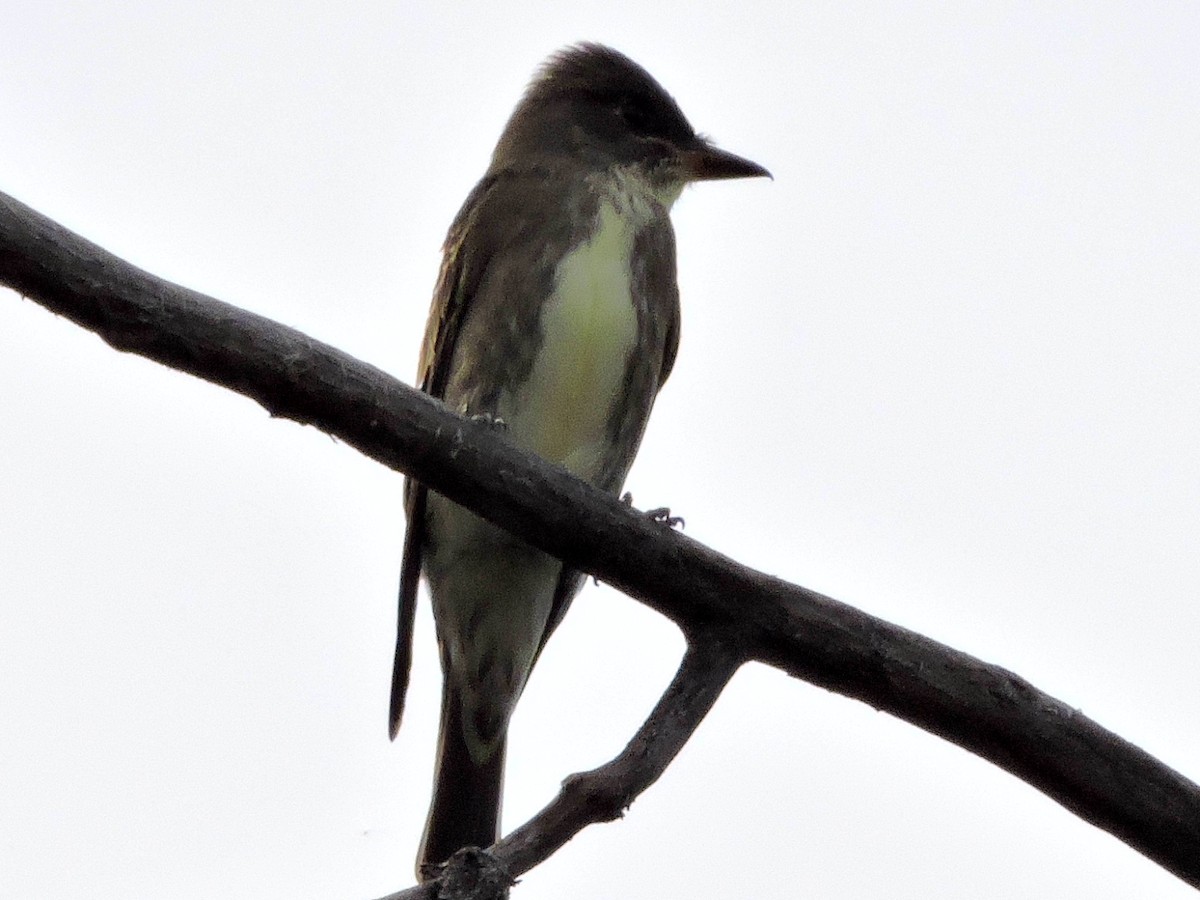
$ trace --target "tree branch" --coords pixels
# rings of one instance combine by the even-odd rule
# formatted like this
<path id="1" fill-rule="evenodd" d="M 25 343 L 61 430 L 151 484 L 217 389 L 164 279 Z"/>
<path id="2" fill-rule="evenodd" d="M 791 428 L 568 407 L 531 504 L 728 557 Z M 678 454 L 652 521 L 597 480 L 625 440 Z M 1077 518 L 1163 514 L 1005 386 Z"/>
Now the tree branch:
<path id="1" fill-rule="evenodd" d="M 494 851 L 514 875 L 527 871 L 546 859 L 588 824 L 618 819 L 637 797 L 659 778 L 703 720 L 745 658 L 734 642 L 711 634 L 692 639 L 676 675 L 650 715 L 620 755 L 599 768 L 566 778 L 558 796 L 533 819 L 496 844 Z"/>
<path id="2" fill-rule="evenodd" d="M 735 642 L 714 632 L 689 638 L 688 649 L 673 680 L 643 725 L 618 756 L 590 772 L 574 774 L 565 779 L 557 797 L 533 818 L 483 853 L 472 851 L 455 855 L 444 868 L 455 885 L 466 883 L 467 888 L 445 890 L 446 874 L 436 888 L 430 882 L 389 895 L 380 900 L 422 900 L 433 896 L 465 900 L 497 900 L 513 880 L 547 859 L 587 825 L 619 819 L 634 800 L 660 777 L 699 726 L 745 658 Z"/>
<path id="3" fill-rule="evenodd" d="M 276 415 L 321 428 L 383 464 L 413 477 L 552 554 L 616 586 L 693 631 L 711 626 L 735 635 L 748 655 L 822 687 L 864 701 L 969 750 L 1020 777 L 1087 821 L 1113 834 L 1194 886 L 1200 887 L 1200 787 L 1016 675 L 813 592 L 745 567 L 641 515 L 557 468 L 515 448 L 493 429 L 464 419 L 386 374 L 297 331 L 151 276 L 75 235 L 9 197 L 0 194 L 0 281 L 97 333 L 117 349 L 134 352 L 242 393 Z"/>

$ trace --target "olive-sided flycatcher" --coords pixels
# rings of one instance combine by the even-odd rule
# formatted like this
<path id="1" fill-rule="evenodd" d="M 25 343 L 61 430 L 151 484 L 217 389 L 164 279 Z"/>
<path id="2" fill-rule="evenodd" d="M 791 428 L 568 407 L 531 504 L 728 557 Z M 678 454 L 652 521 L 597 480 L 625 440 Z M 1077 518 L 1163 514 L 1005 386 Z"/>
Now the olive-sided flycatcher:
<path id="1" fill-rule="evenodd" d="M 421 353 L 419 386 L 461 414 L 493 421 L 509 439 L 610 493 L 619 491 L 639 445 L 654 399 L 673 367 L 679 336 L 679 306 L 671 206 L 688 182 L 768 175 L 765 168 L 715 147 L 695 133 L 673 98 L 641 67 L 609 47 L 583 43 L 553 55 L 534 77 L 500 137 L 487 172 L 469 195 L 449 230 Z M 399 624 L 390 713 L 390 736 L 398 730 L 409 673 L 413 613 L 421 571 L 429 582 L 444 678 L 439 743 L 432 802 L 418 858 L 419 877 L 463 846 L 490 846 L 498 837 L 506 732 L 511 715 L 538 655 L 584 581 L 582 574 L 411 480 L 406 485 L 407 530 L 401 576 Z"/>

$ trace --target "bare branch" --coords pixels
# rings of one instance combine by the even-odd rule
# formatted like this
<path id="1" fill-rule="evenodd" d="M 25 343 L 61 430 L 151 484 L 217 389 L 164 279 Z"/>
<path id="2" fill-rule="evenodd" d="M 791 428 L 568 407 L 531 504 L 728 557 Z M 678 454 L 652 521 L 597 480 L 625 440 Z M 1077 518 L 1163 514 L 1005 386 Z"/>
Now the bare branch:
<path id="1" fill-rule="evenodd" d="M 650 520 L 559 469 L 515 448 L 493 430 L 459 417 L 393 378 L 296 331 L 146 274 L 0 194 L 0 281 L 97 333 L 118 349 L 134 352 L 243 393 L 277 415 L 320 427 L 394 470 L 402 471 L 554 555 L 618 587 L 693 631 L 710 626 L 734 634 L 750 656 L 823 687 L 853 697 L 952 741 L 1027 781 L 1084 819 L 1110 832 L 1194 886 L 1200 887 L 1200 787 L 1071 708 L 1008 672 L 806 589 L 758 573 Z"/>
<path id="2" fill-rule="evenodd" d="M 492 852 L 475 847 L 466 847 L 457 851 L 441 867 L 441 874 L 437 877 L 414 886 L 388 895 L 378 900 L 502 900 L 508 896 L 508 890 L 516 881 L 515 877 Z"/>
<path id="3" fill-rule="evenodd" d="M 524 873 L 546 859 L 588 824 L 619 819 L 637 796 L 657 780 L 693 734 L 744 659 L 735 645 L 712 634 L 692 639 L 677 674 L 651 714 L 619 756 L 599 768 L 566 779 L 558 796 L 533 819 L 496 844 L 493 851 L 514 875 Z"/>
<path id="4" fill-rule="evenodd" d="M 679 670 L 645 722 L 617 758 L 593 770 L 567 777 L 557 797 L 528 822 L 484 852 L 456 854 L 445 867 L 455 873 L 456 886 L 443 894 L 442 878 L 435 890 L 429 883 L 392 894 L 380 900 L 409 900 L 448 895 L 458 900 L 493 900 L 503 895 L 507 883 L 490 872 L 501 872 L 511 881 L 547 859 L 588 824 L 617 820 L 639 795 L 656 782 L 691 737 L 745 658 L 735 643 L 714 633 L 691 637 Z M 470 884 L 466 890 L 456 885 L 464 880 Z"/>

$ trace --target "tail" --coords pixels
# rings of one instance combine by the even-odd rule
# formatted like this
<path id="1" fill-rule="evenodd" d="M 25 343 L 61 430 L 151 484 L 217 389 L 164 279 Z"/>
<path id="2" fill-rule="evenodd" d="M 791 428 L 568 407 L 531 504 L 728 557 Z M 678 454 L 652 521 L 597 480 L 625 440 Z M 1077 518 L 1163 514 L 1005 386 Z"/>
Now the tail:
<path id="1" fill-rule="evenodd" d="M 502 734 L 495 740 L 492 754 L 480 764 L 471 756 L 464 733 L 461 696 L 448 677 L 444 681 L 439 739 L 432 800 L 417 860 L 417 878 L 423 881 L 435 874 L 434 868 L 464 846 L 488 847 L 498 839 L 506 743 L 506 735 Z"/>

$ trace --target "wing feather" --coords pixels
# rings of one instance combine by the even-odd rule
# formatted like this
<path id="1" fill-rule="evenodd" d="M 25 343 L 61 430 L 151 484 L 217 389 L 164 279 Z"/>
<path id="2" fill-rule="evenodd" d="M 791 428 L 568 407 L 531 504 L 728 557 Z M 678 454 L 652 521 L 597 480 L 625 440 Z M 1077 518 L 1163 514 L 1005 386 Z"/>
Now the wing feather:
<path id="1" fill-rule="evenodd" d="M 465 246 L 470 220 L 494 183 L 495 178 L 485 178 L 473 190 L 452 225 L 443 249 L 443 260 L 430 309 L 419 362 L 418 381 L 421 390 L 435 397 L 442 397 L 448 377 L 457 337 L 472 294 L 469 289 L 477 277 L 469 263 L 470 248 Z M 425 521 L 426 487 L 409 477 L 405 483 L 405 507 L 407 523 L 403 552 L 398 603 L 398 622 L 389 711 L 389 737 L 394 740 L 399 730 L 411 668 L 413 625 L 422 564 Z"/>

